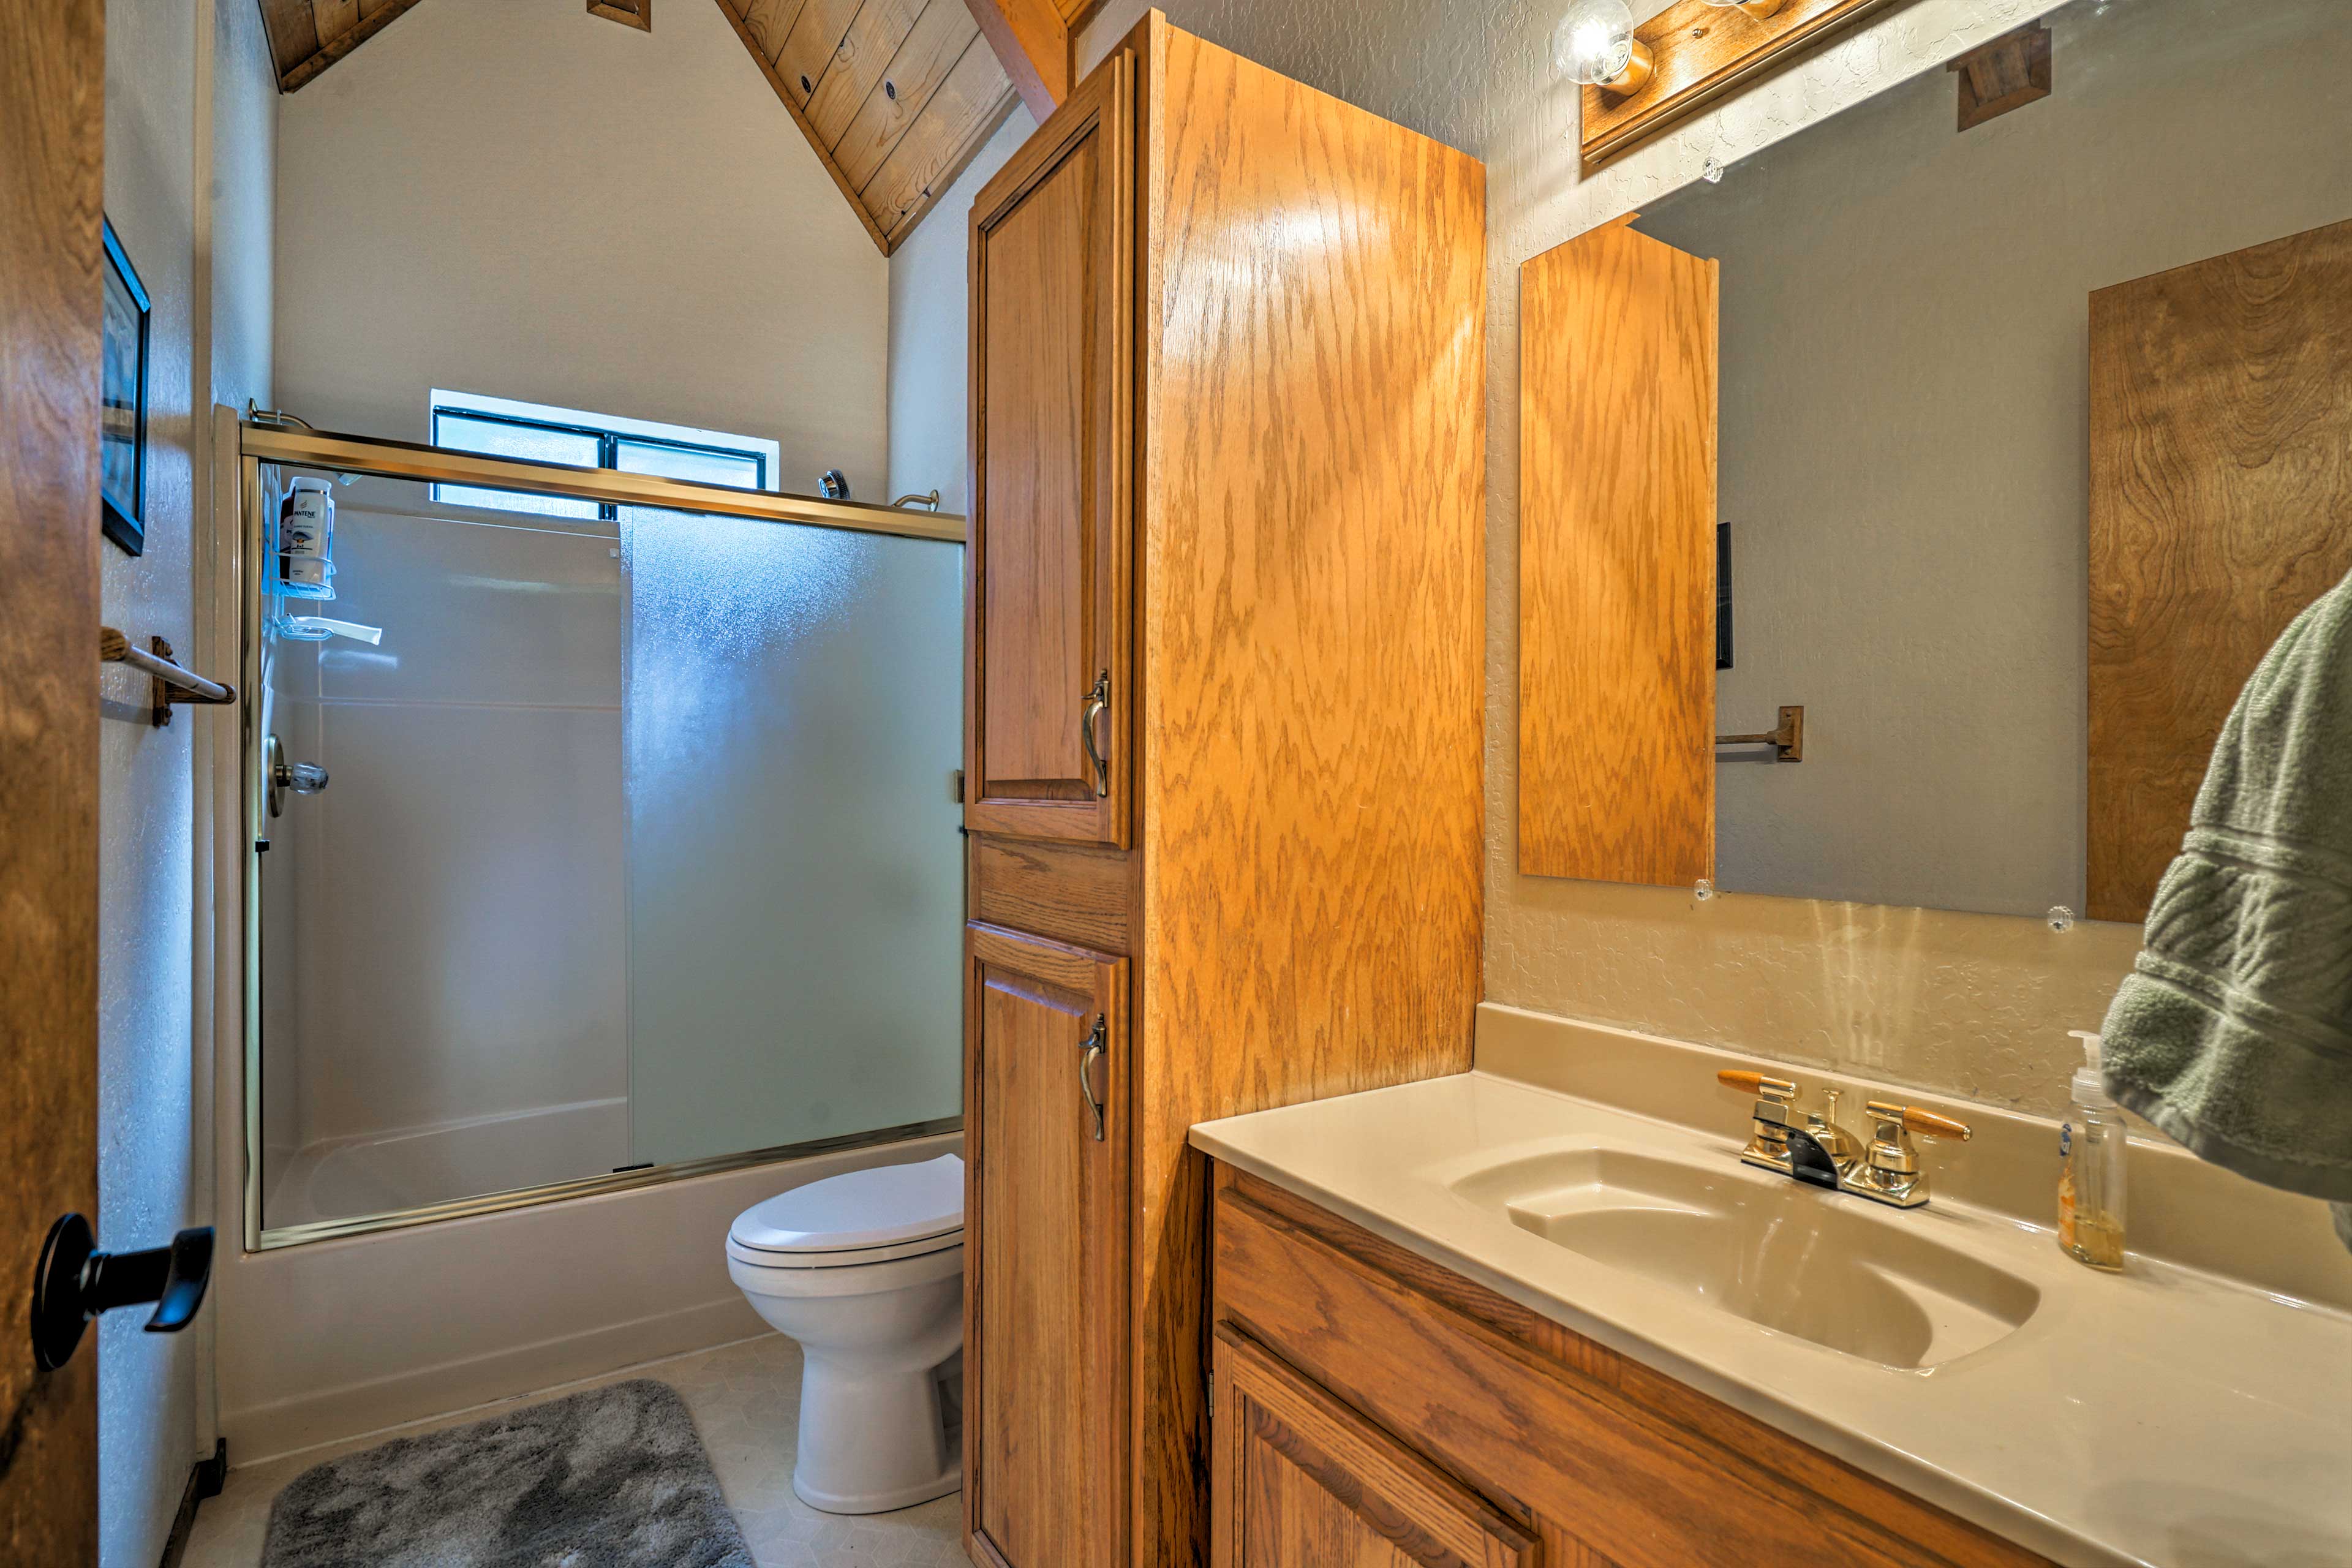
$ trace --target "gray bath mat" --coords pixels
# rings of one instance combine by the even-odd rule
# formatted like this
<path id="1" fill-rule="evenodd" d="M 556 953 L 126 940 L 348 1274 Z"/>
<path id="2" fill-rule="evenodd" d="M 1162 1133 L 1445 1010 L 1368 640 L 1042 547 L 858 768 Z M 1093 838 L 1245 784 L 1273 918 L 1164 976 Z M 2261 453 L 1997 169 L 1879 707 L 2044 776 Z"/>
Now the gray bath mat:
<path id="1" fill-rule="evenodd" d="M 491 1419 L 389 1443 L 315 1467 L 291 1481 L 273 1503 L 261 1568 L 754 1568 L 682 1399 L 662 1383 L 635 1380 L 518 1410 Z"/>

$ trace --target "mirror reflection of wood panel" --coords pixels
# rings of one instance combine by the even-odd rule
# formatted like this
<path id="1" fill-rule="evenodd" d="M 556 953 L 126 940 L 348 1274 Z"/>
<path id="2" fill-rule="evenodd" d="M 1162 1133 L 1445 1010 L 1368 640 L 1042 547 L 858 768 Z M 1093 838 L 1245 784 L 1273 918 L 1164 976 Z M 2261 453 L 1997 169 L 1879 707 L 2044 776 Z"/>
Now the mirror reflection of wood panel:
<path id="1" fill-rule="evenodd" d="M 1685 888 L 1713 874 L 1716 773 L 1713 758 L 1718 266 L 1618 225 L 1597 230 L 1528 261 L 1522 272 L 1522 423 L 1519 868 L 1523 873 Z"/>
<path id="2" fill-rule="evenodd" d="M 2139 921 L 2181 840 L 2216 738 L 2246 679 L 2294 616 L 2352 570 L 2352 222 L 2342 222 L 2100 290 L 2091 296 L 2088 910 L 2093 918 Z"/>

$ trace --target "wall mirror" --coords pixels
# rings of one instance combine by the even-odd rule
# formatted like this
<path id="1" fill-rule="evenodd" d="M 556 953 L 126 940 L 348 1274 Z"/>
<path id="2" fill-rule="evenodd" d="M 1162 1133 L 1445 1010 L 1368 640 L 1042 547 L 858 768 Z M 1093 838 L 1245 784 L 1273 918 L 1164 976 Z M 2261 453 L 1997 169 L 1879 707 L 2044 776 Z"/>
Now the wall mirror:
<path id="1" fill-rule="evenodd" d="M 1520 868 L 1526 872 L 1914 906 L 2137 921 L 2178 843 L 2214 738 L 2243 679 L 2292 616 L 2352 570 L 2352 31 L 2335 0 L 2081 0 L 1527 264 L 1524 295 Z M 1790 760 L 1786 709 L 1801 708 L 1801 761 Z"/>

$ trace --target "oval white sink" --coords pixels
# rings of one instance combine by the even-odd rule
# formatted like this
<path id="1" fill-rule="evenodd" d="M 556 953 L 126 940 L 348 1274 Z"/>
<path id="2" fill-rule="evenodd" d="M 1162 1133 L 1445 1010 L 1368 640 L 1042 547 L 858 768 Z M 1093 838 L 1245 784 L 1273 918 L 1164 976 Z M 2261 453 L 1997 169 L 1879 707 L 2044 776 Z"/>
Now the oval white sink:
<path id="1" fill-rule="evenodd" d="M 1451 1183 L 1454 1193 L 1479 1208 L 1502 1211 L 1517 1226 L 1595 1263 L 1631 1272 L 1761 1326 L 1893 1369 L 1922 1370 L 1983 1349 L 2018 1329 L 2040 1305 L 2040 1289 L 2029 1281 L 1906 1228 L 1910 1215 L 1804 1185 L 1601 1145 L 1548 1152 L 1481 1168 Z"/>

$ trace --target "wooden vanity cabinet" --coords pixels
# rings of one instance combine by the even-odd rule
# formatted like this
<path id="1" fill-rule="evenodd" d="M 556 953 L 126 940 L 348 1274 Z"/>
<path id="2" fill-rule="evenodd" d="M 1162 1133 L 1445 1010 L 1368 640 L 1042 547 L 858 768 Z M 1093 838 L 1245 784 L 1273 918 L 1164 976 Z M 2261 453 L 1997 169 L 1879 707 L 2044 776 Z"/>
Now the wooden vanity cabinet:
<path id="1" fill-rule="evenodd" d="M 1185 1134 L 1206 1118 L 1466 1069 L 1479 984 L 1482 831 L 1485 220 L 1483 168 L 1474 160 L 1176 30 L 1152 12 L 982 191 L 971 212 L 971 456 L 966 798 L 968 904 L 965 1510 L 969 1555 L 1007 1568 L 1202 1564 L 1208 1555 L 1207 1169 Z"/>
<path id="2" fill-rule="evenodd" d="M 2047 1568 L 2047 1562 L 1269 1184 L 1219 1164 L 1214 1173 L 1215 1449 L 1211 1568 L 1272 1568 L 1273 1563 L 1442 1564 L 1485 1568 L 1747 1568 L 1759 1562 L 1803 1562 L 1811 1568 Z"/>

